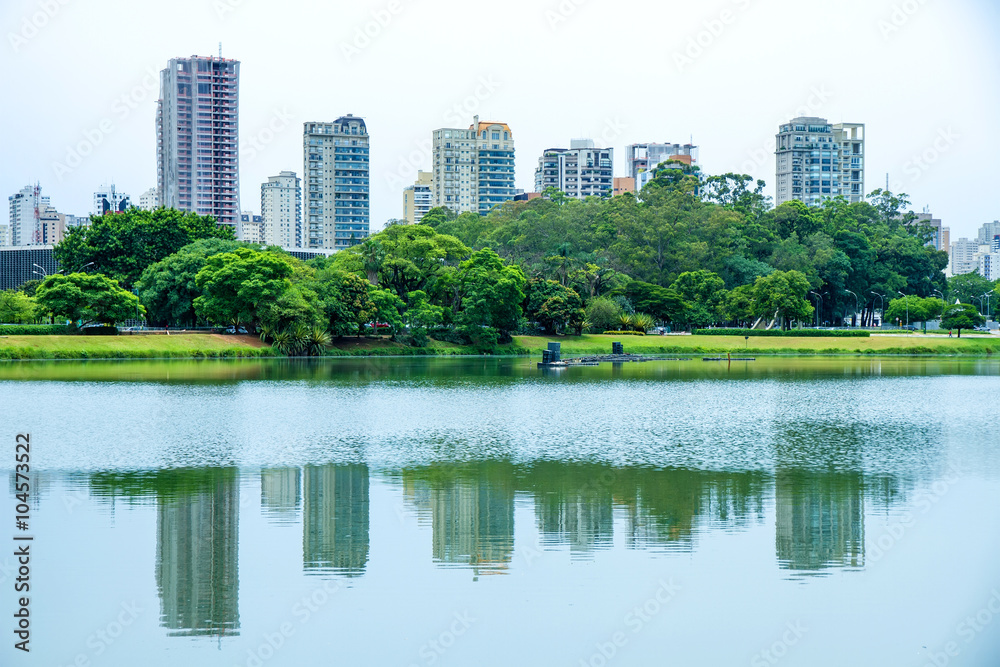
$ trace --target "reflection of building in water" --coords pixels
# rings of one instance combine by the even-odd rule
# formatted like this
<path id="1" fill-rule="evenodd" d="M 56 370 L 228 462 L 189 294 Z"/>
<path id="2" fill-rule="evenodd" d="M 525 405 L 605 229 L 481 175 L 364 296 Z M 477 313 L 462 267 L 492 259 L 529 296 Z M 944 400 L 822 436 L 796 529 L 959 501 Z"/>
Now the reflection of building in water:
<path id="1" fill-rule="evenodd" d="M 543 544 L 548 545 L 568 544 L 572 555 L 586 554 L 596 549 L 610 548 L 613 544 L 614 523 L 613 518 L 612 482 L 615 478 L 615 470 L 605 466 L 565 464 L 547 462 L 536 464 L 525 477 L 524 481 L 534 494 L 536 518 Z"/>
<path id="2" fill-rule="evenodd" d="M 301 477 L 299 468 L 261 470 L 261 503 L 262 513 L 271 520 L 281 523 L 291 523 L 296 521 L 301 499 Z"/>
<path id="3" fill-rule="evenodd" d="M 776 530 L 776 545 L 777 557 L 782 568 L 800 570 L 821 570 L 832 567 L 860 567 L 864 565 L 864 484 L 861 474 L 831 474 L 794 471 L 778 471 L 775 482 Z"/>
<path id="4" fill-rule="evenodd" d="M 304 468 L 303 481 L 303 552 L 304 568 L 308 571 L 333 571 L 350 576 L 364 574 L 369 554 L 369 471 L 366 465 L 309 467 Z"/>
<path id="5" fill-rule="evenodd" d="M 180 493 L 161 496 L 158 501 L 156 578 L 161 600 L 161 624 L 172 631 L 171 636 L 236 635 L 239 626 L 238 589 L 238 532 L 239 486 L 235 471 L 227 470 L 213 474 L 214 479 L 202 480 L 198 488 Z"/>

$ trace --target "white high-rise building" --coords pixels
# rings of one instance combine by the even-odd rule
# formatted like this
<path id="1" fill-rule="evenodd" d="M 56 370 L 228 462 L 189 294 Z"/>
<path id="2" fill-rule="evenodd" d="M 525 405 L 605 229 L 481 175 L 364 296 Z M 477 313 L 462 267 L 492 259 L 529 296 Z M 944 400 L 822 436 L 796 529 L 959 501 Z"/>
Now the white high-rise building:
<path id="1" fill-rule="evenodd" d="M 301 181 L 295 172 L 283 171 L 278 175 L 270 177 L 261 187 L 262 242 L 266 245 L 274 245 L 286 248 L 302 248 L 302 196 Z"/>
<path id="2" fill-rule="evenodd" d="M 594 141 L 587 139 L 572 140 L 570 149 L 554 148 L 545 150 L 540 158 L 535 173 L 535 191 L 540 193 L 551 187 L 564 193 L 570 198 L 583 199 L 590 196 L 605 197 L 613 195 L 613 148 L 596 148 Z"/>
<path id="3" fill-rule="evenodd" d="M 131 199 L 127 194 L 117 191 L 115 184 L 108 186 L 104 186 L 94 193 L 94 201 L 93 214 L 99 216 L 111 213 L 122 213 L 132 206 Z"/>
<path id="4" fill-rule="evenodd" d="M 140 195 L 138 202 L 138 208 L 147 211 L 152 211 L 158 208 L 157 196 L 157 192 L 156 188 L 151 188 Z"/>
<path id="5" fill-rule="evenodd" d="M 852 203 L 864 201 L 865 125 L 852 123 L 832 124 L 825 119 L 813 117 L 798 117 L 781 126 L 776 137 L 777 193 L 776 206 L 795 199 L 810 205 L 817 205 L 826 199 L 842 196 Z"/>
<path id="6" fill-rule="evenodd" d="M 978 240 L 980 244 L 991 244 L 996 236 L 1000 235 L 1000 221 L 994 221 L 981 226 L 978 233 Z"/>
<path id="7" fill-rule="evenodd" d="M 239 223 L 237 227 L 237 239 L 241 241 L 258 245 L 264 245 L 264 225 L 262 216 L 251 212 L 242 212 Z"/>
<path id="8" fill-rule="evenodd" d="M 980 275 L 990 281 L 995 281 L 1000 279 L 1000 252 L 994 251 L 983 253 L 978 255 L 978 268 Z"/>
<path id="9" fill-rule="evenodd" d="M 949 273 L 953 276 L 971 273 L 978 268 L 978 257 L 980 246 L 978 240 L 972 240 L 965 238 L 960 238 L 951 244 L 950 256 Z"/>
<path id="10" fill-rule="evenodd" d="M 49 197 L 41 195 L 41 189 L 39 185 L 25 187 L 19 192 L 9 197 L 9 227 L 7 231 L 8 245 L 15 246 L 43 245 L 43 231 L 41 219 L 42 215 L 50 206 L 50 201 Z"/>
<path id="11" fill-rule="evenodd" d="M 404 220 L 409 224 L 418 224 L 424 216 L 433 206 L 433 172 L 418 171 L 417 181 L 404 189 Z"/>
<path id="12" fill-rule="evenodd" d="M 160 93 L 156 117 L 158 169 L 157 204 L 161 206 L 213 216 L 220 225 L 236 226 L 241 212 L 239 201 L 239 61 L 219 58 L 192 56 L 170 60 L 166 69 L 161 72 Z"/>
<path id="13" fill-rule="evenodd" d="M 941 220 L 936 218 L 930 213 L 917 214 L 915 224 L 928 226 L 931 230 L 933 235 L 928 245 L 940 251 L 950 252 L 950 228 L 944 226 Z"/>
<path id="14" fill-rule="evenodd" d="M 697 166 L 699 161 L 699 147 L 691 144 L 654 143 L 629 144 L 626 148 L 626 161 L 628 169 L 628 177 L 634 179 L 635 192 L 638 192 L 654 178 L 657 166 L 668 161 L 678 161 L 693 166 Z"/>
<path id="15" fill-rule="evenodd" d="M 469 129 L 444 128 L 435 130 L 432 135 L 433 165 L 432 206 L 447 207 L 456 213 L 475 212 L 485 215 L 495 206 L 515 198 L 515 151 L 512 133 L 507 123 L 481 122 L 477 115 Z"/>
<path id="16" fill-rule="evenodd" d="M 369 155 L 369 136 L 364 119 L 349 114 L 331 123 L 309 122 L 304 125 L 304 167 L 303 186 L 305 193 L 305 210 L 303 226 L 302 248 L 344 249 L 363 242 L 369 236 L 370 222 Z"/>

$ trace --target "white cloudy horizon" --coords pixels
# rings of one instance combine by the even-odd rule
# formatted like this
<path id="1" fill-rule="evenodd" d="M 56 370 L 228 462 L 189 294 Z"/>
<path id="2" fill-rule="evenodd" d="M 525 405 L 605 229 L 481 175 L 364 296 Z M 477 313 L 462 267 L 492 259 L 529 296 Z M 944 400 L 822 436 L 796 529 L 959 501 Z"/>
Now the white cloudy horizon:
<path id="1" fill-rule="evenodd" d="M 712 0 L 701 3 L 588 0 L 513 0 L 502 5 L 470 4 L 447 0 L 372 0 L 316 6 L 303 0 L 269 3 L 258 0 L 183 0 L 139 3 L 123 0 L 7 0 L 0 9 L 0 80 L 8 94 L 0 120 L 0 193 L 8 196 L 37 181 L 61 213 L 90 214 L 94 190 L 112 182 L 135 200 L 156 182 L 155 115 L 159 72 L 170 58 L 222 53 L 241 62 L 241 209 L 260 212 L 260 184 L 285 169 L 302 174 L 302 124 L 352 114 L 365 118 L 371 137 L 372 230 L 402 215 L 402 188 L 430 166 L 430 133 L 438 127 L 469 126 L 473 115 L 510 124 L 517 145 L 517 187 L 532 191 L 534 169 L 541 151 L 586 136 L 616 150 L 616 175 L 624 175 L 624 147 L 635 142 L 696 143 L 706 173 L 741 172 L 767 181 L 767 193 L 774 196 L 774 137 L 779 124 L 803 112 L 838 122 L 865 122 L 867 138 L 866 192 L 886 185 L 909 194 L 914 211 L 927 208 L 952 229 L 952 239 L 974 235 L 981 224 L 1000 218 L 1000 206 L 981 185 L 997 173 L 992 150 L 1000 141 L 993 113 L 1000 103 L 1000 8 L 987 0 L 797 0 Z"/>

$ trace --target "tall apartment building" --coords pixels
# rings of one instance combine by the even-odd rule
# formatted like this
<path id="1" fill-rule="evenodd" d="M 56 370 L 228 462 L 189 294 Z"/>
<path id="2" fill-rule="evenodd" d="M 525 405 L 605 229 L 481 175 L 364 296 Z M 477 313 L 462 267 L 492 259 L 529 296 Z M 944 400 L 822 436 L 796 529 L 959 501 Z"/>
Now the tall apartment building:
<path id="1" fill-rule="evenodd" d="M 604 197 L 612 195 L 614 185 L 613 168 L 613 148 L 596 148 L 594 142 L 588 139 L 571 140 L 570 149 L 554 148 L 545 150 L 540 158 L 535 173 L 535 192 L 542 192 L 551 187 L 563 192 L 569 197 L 583 199 L 590 196 Z"/>
<path id="2" fill-rule="evenodd" d="M 246 211 L 241 214 L 236 233 L 237 239 L 244 242 L 259 245 L 264 245 L 264 224 L 262 216 L 251 212 Z"/>
<path id="3" fill-rule="evenodd" d="M 41 195 L 41 187 L 37 185 L 24 187 L 19 193 L 9 196 L 9 225 L 7 233 L 9 245 L 19 247 L 35 245 L 43 245 L 43 232 L 41 218 L 42 214 L 51 206 L 49 197 Z"/>
<path id="4" fill-rule="evenodd" d="M 655 170 L 658 165 L 671 160 L 682 162 L 689 165 L 698 165 L 699 148 L 691 144 L 661 143 L 641 143 L 628 145 L 626 149 L 626 160 L 628 171 L 628 177 L 634 179 L 635 191 L 640 191 L 655 176 Z"/>
<path id="5" fill-rule="evenodd" d="M 219 224 L 236 227 L 241 210 L 239 200 L 239 79 L 240 63 L 234 60 L 194 56 L 170 60 L 167 68 L 161 72 L 160 93 L 156 117 L 158 164 L 157 205 L 213 216 Z"/>
<path id="6" fill-rule="evenodd" d="M 66 226 L 66 215 L 59 213 L 52 205 L 48 205 L 40 212 L 39 219 L 39 226 L 41 234 L 41 245 L 54 245 L 60 243 L 64 238 Z"/>
<path id="7" fill-rule="evenodd" d="M 441 128 L 432 133 L 433 155 L 433 174 L 432 203 L 434 207 L 446 206 L 457 213 L 475 212 L 485 215 L 495 206 L 514 199 L 516 193 L 514 177 L 515 169 L 515 151 L 512 133 L 507 123 L 481 122 L 477 115 L 469 129 Z"/>
<path id="8" fill-rule="evenodd" d="M 302 248 L 344 249 L 358 244 L 368 237 L 370 228 L 369 159 L 369 136 L 364 119 L 349 114 L 330 123 L 311 122 L 304 125 L 304 155 L 305 221 L 303 225 Z"/>
<path id="9" fill-rule="evenodd" d="M 1000 221 L 994 221 L 981 226 L 978 232 L 978 240 L 980 244 L 990 244 L 996 236 L 1000 235 Z"/>
<path id="10" fill-rule="evenodd" d="M 102 187 L 94 193 L 94 203 L 93 214 L 99 216 L 111 213 L 122 213 L 132 206 L 131 198 L 125 193 L 118 192 L 114 184 Z"/>
<path id="11" fill-rule="evenodd" d="M 157 197 L 157 188 L 151 188 L 140 195 L 138 202 L 138 208 L 143 210 L 150 211 L 154 210 L 158 208 Z"/>
<path id="12" fill-rule="evenodd" d="M 283 171 L 279 175 L 270 177 L 268 181 L 261 186 L 261 216 L 263 221 L 262 236 L 264 245 L 275 245 L 287 248 L 302 248 L 302 194 L 301 181 L 295 172 Z"/>
<path id="13" fill-rule="evenodd" d="M 917 214 L 915 224 L 929 226 L 933 234 L 931 240 L 928 245 L 940 251 L 949 252 L 950 248 L 950 227 L 944 227 L 942 221 L 936 218 L 930 213 Z"/>
<path id="14" fill-rule="evenodd" d="M 949 272 L 952 276 L 971 273 L 978 268 L 978 258 L 980 247 L 978 240 L 972 240 L 965 238 L 961 238 L 951 244 Z"/>
<path id="15" fill-rule="evenodd" d="M 1000 279 L 1000 252 L 994 250 L 987 253 L 978 254 L 978 266 L 979 274 L 991 282 Z"/>
<path id="16" fill-rule="evenodd" d="M 433 172 L 418 171 L 417 181 L 404 189 L 404 218 L 408 224 L 416 224 L 420 222 L 425 214 L 432 208 L 433 200 L 432 186 L 433 182 Z"/>
<path id="17" fill-rule="evenodd" d="M 852 203 L 864 201 L 865 125 L 852 123 L 832 124 L 825 119 L 814 117 L 798 117 L 781 126 L 776 137 L 777 192 L 776 206 L 792 200 L 798 200 L 810 205 L 818 205 L 825 199 L 842 196 Z"/>

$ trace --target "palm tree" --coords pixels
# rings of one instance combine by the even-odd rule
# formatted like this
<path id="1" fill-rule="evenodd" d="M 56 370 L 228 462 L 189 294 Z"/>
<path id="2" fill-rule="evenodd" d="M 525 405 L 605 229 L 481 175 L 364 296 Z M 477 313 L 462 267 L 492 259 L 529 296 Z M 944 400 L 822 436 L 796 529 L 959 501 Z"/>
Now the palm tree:
<path id="1" fill-rule="evenodd" d="M 380 241 L 376 238 L 370 238 L 361 244 L 361 254 L 368 281 L 375 287 L 379 287 L 379 272 L 387 254 Z"/>
<path id="2" fill-rule="evenodd" d="M 634 315 L 626 313 L 624 313 L 619 316 L 619 323 L 621 331 L 631 331 L 635 325 Z"/>
<path id="3" fill-rule="evenodd" d="M 307 348 L 308 356 L 320 356 L 331 343 L 331 335 L 326 329 L 319 327 L 313 327 L 309 334 Z"/>

